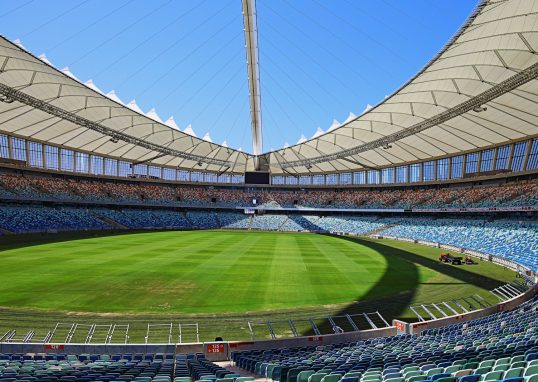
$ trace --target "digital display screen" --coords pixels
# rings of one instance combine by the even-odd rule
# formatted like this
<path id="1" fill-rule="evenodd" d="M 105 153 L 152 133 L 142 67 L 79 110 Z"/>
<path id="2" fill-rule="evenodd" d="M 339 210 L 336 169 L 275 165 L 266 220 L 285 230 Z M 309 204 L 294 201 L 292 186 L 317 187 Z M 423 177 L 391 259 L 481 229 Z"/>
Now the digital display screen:
<path id="1" fill-rule="evenodd" d="M 268 186 L 270 180 L 270 176 L 269 172 L 245 172 L 245 184 L 258 184 L 256 185 L 267 184 Z"/>

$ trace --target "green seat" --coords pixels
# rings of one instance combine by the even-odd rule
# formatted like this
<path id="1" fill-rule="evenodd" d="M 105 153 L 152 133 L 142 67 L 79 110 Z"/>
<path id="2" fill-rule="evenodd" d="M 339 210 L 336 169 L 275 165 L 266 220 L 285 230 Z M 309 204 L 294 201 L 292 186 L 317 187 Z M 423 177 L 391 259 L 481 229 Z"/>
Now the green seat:
<path id="1" fill-rule="evenodd" d="M 380 375 L 370 375 L 368 376 L 363 376 L 361 379 L 362 382 L 371 382 L 380 381 L 382 380 L 382 376 Z"/>
<path id="2" fill-rule="evenodd" d="M 383 382 L 405 382 L 405 379 L 402 377 L 394 377 L 396 378 L 392 378 L 384 379 Z"/>
<path id="3" fill-rule="evenodd" d="M 266 369 L 265 376 L 266 378 L 270 378 L 272 374 L 274 368 L 278 366 L 279 365 L 273 364 L 269 364 Z"/>
<path id="4" fill-rule="evenodd" d="M 300 372 L 304 370 L 304 367 L 298 368 L 300 367 L 293 367 L 288 370 L 287 375 L 285 381 L 288 382 L 297 382 L 297 377 L 299 373 Z"/>
<path id="5" fill-rule="evenodd" d="M 533 365 L 535 366 L 529 366 L 526 368 L 524 373 L 523 376 L 526 377 L 532 376 L 538 374 L 538 365 Z"/>
<path id="6" fill-rule="evenodd" d="M 280 365 L 276 365 L 273 369 L 271 375 L 270 373 L 269 378 L 275 381 L 281 380 L 280 379 L 282 368 Z"/>
<path id="7" fill-rule="evenodd" d="M 426 373 L 429 370 L 433 368 L 436 368 L 436 364 L 431 362 L 429 363 L 425 363 L 420 366 L 420 370 Z"/>
<path id="8" fill-rule="evenodd" d="M 511 364 L 515 364 L 513 363 L 517 362 L 525 361 L 525 356 L 523 355 L 516 355 L 518 356 L 513 356 L 511 359 Z"/>
<path id="9" fill-rule="evenodd" d="M 199 378 L 201 380 L 206 380 L 211 379 L 211 380 L 215 378 L 215 376 L 213 375 L 204 375 Z"/>
<path id="10" fill-rule="evenodd" d="M 491 367 L 480 367 L 475 370 L 474 374 L 484 375 L 489 372 L 491 371 Z"/>
<path id="11" fill-rule="evenodd" d="M 480 380 L 483 381 L 496 381 L 504 378 L 503 377 L 504 372 L 502 371 L 490 371 L 482 376 Z"/>
<path id="12" fill-rule="evenodd" d="M 416 376 L 421 376 L 424 374 L 419 370 L 412 370 L 403 374 L 404 378 L 407 380 L 409 378 Z"/>
<path id="13" fill-rule="evenodd" d="M 320 372 L 313 374 L 308 378 L 308 382 L 321 382 L 321 381 L 326 374 L 327 376 L 327 373 L 318 373 Z"/>
<path id="14" fill-rule="evenodd" d="M 217 379 L 216 382 L 234 382 L 234 379 L 232 378 L 219 378 L 221 379 Z"/>
<path id="15" fill-rule="evenodd" d="M 522 377 L 525 370 L 523 367 L 519 367 L 521 368 L 511 368 L 506 371 L 503 378 L 506 379 L 511 378 Z"/>
<path id="16" fill-rule="evenodd" d="M 259 375 L 261 375 L 261 369 L 262 365 L 264 365 L 268 363 L 260 362 L 256 362 L 255 365 L 255 373 Z"/>
<path id="17" fill-rule="evenodd" d="M 446 377 L 437 379 L 436 381 L 439 382 L 454 382 L 458 381 L 458 378 L 452 376 L 450 377 Z"/>
<path id="18" fill-rule="evenodd" d="M 360 372 L 349 372 L 344 375 L 344 378 L 351 377 L 358 377 L 360 380 L 360 378 L 362 375 L 362 373 Z"/>
<path id="19" fill-rule="evenodd" d="M 538 382 L 538 374 L 534 374 L 534 375 L 527 377 L 525 377 L 525 382 Z"/>
<path id="20" fill-rule="evenodd" d="M 433 376 L 434 375 L 443 373 L 444 369 L 442 368 L 433 368 L 429 370 L 428 369 L 426 376 L 429 377 Z"/>
<path id="21" fill-rule="evenodd" d="M 493 367 L 493 371 L 505 371 L 509 369 L 510 368 L 510 364 L 500 364 L 502 365 L 497 365 Z"/>
<path id="22" fill-rule="evenodd" d="M 235 379 L 235 382 L 247 382 L 252 381 L 255 379 L 252 377 L 239 377 Z"/>
<path id="23" fill-rule="evenodd" d="M 457 371 L 461 370 L 463 367 L 463 365 L 459 364 L 457 365 L 453 365 L 445 368 L 444 373 L 453 374 Z"/>
<path id="24" fill-rule="evenodd" d="M 313 370 L 306 370 L 300 372 L 297 377 L 297 382 L 308 382 L 309 377 L 314 374 L 315 374 L 315 371 Z"/>
<path id="25" fill-rule="evenodd" d="M 501 365 L 505 365 L 510 364 L 510 358 L 508 357 L 504 357 L 499 359 L 495 362 L 495 366 Z"/>
<path id="26" fill-rule="evenodd" d="M 463 365 L 463 369 L 477 369 L 479 364 L 478 362 L 469 362 Z"/>
<path id="27" fill-rule="evenodd" d="M 484 360 L 479 363 L 478 368 L 486 367 L 490 367 L 490 368 L 494 366 L 495 362 L 494 360 Z"/>
<path id="28" fill-rule="evenodd" d="M 241 377 L 241 375 L 236 373 L 228 373 L 230 374 L 225 374 L 224 378 L 231 378 L 235 379 L 236 378 Z"/>
<path id="29" fill-rule="evenodd" d="M 420 375 L 413 376 L 409 378 L 405 378 L 405 381 L 408 382 L 414 382 L 421 381 L 427 378 L 425 376 L 424 374 L 420 374 Z"/>
<path id="30" fill-rule="evenodd" d="M 534 366 L 538 365 L 538 359 L 534 359 L 536 360 L 532 360 L 528 362 L 527 367 Z"/>
<path id="31" fill-rule="evenodd" d="M 174 377 L 174 382 L 192 382 L 192 381 L 191 377 L 176 377 L 175 379 Z"/>
<path id="32" fill-rule="evenodd" d="M 519 368 L 521 367 L 526 368 L 528 366 L 526 361 L 515 361 L 517 362 L 513 362 L 510 366 L 510 368 Z"/>
<path id="33" fill-rule="evenodd" d="M 255 379 L 252 377 L 239 377 L 235 379 L 235 382 L 247 382 L 252 381 Z"/>
<path id="34" fill-rule="evenodd" d="M 402 372 L 402 375 L 404 375 L 408 372 L 414 371 L 418 371 L 420 370 L 418 366 L 406 366 L 408 367 L 404 367 L 401 372 Z"/>
<path id="35" fill-rule="evenodd" d="M 339 374 L 331 374 L 324 376 L 321 380 L 321 382 L 338 382 L 341 378 L 342 376 Z"/>
<path id="36" fill-rule="evenodd" d="M 378 371 L 367 371 L 364 373 L 363 374 L 361 379 L 372 379 L 381 378 L 382 380 L 382 373 Z"/>

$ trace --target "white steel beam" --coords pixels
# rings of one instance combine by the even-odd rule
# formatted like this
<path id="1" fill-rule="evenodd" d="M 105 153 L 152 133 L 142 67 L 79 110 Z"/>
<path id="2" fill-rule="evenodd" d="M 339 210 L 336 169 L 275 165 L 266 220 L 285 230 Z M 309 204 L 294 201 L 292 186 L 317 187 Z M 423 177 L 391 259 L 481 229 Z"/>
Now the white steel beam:
<path id="1" fill-rule="evenodd" d="M 253 150 L 255 158 L 255 164 L 256 170 L 259 170 L 259 163 L 258 156 L 262 154 L 263 147 L 262 142 L 262 127 L 261 102 L 259 64 L 258 47 L 258 35 L 256 5 L 256 0 L 242 0 L 245 40 L 247 63 L 247 70 L 249 86 L 250 109 Z"/>

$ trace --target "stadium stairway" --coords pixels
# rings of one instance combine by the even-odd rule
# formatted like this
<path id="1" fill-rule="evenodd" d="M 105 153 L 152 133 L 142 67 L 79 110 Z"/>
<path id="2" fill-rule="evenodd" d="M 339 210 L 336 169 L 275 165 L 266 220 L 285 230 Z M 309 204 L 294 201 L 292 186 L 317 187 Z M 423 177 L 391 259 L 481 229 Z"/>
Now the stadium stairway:
<path id="1" fill-rule="evenodd" d="M 377 235 L 383 231 L 388 229 L 397 225 L 398 224 L 387 224 L 380 227 L 374 229 L 370 231 L 364 233 L 365 236 L 373 236 Z"/>
<path id="2" fill-rule="evenodd" d="M 290 219 L 288 215 L 285 220 L 282 222 L 283 223 L 279 225 L 277 229 L 279 231 L 281 231 L 282 228 L 282 226 L 283 228 Z"/>
<path id="3" fill-rule="evenodd" d="M 223 224 L 222 224 L 218 213 L 215 213 L 215 219 L 217 223 L 217 226 L 222 229 L 223 228 Z"/>
<path id="4" fill-rule="evenodd" d="M 266 381 L 266 379 L 248 371 L 240 368 L 229 361 L 225 361 L 223 362 L 216 362 L 216 364 L 224 368 L 232 373 L 233 373 L 237 374 L 241 376 L 241 380 L 245 382 L 248 381 L 256 381 L 254 382 L 262 381 Z"/>
<path id="5" fill-rule="evenodd" d="M 191 220 L 188 216 L 188 214 L 184 212 L 181 212 L 182 215 L 192 228 L 193 227 L 195 226 Z"/>
<path id="6" fill-rule="evenodd" d="M 122 229 L 127 229 L 130 228 L 108 217 L 97 214 L 99 213 L 94 212 L 90 212 L 90 214 L 94 216 L 97 219 L 115 228 Z"/>

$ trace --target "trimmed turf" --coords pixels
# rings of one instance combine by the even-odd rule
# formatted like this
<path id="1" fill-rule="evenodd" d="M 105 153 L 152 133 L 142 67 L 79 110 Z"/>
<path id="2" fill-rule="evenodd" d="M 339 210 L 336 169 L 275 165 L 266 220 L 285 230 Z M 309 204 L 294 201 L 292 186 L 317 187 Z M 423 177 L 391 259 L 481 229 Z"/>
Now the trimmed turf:
<path id="1" fill-rule="evenodd" d="M 125 314 L 137 314 L 134 319 L 147 322 L 161 319 L 167 322 L 186 317 L 203 323 L 211 321 L 209 315 L 214 313 L 237 321 L 229 330 L 220 322 L 220 329 L 212 329 L 209 335 L 226 333 L 239 336 L 245 333 L 244 325 L 236 323 L 248 316 L 279 319 L 312 315 L 380 310 L 388 320 L 397 317 L 410 317 L 408 306 L 416 302 L 427 303 L 468 296 L 478 292 L 487 298 L 489 289 L 513 279 L 513 272 L 487 262 L 472 266 L 455 266 L 438 263 L 437 258 L 441 250 L 414 244 L 382 240 L 361 240 L 314 234 L 266 232 L 226 231 L 167 231 L 107 236 L 36 244 L 5 244 L 0 246 L 0 304 L 3 308 L 0 329 L 8 328 L 26 311 L 43 310 L 43 321 L 51 325 L 74 315 L 64 312 L 78 312 L 76 320 L 91 323 L 104 321 L 105 312 L 115 313 L 129 321 Z M 217 316 L 212 325 L 219 325 Z"/>
<path id="2" fill-rule="evenodd" d="M 387 267 L 385 258 L 370 248 L 348 241 L 329 236 L 264 232 L 245 232 L 187 231 L 132 234 L 54 243 L 8 250 L 0 253 L 1 267 L 0 278 L 11 282 L 0 285 L 0 306 L 103 312 L 156 312 L 165 311 L 195 313 L 236 312 L 310 306 L 353 301 L 361 297 L 379 281 Z M 402 290 L 402 285 L 379 285 L 379 294 L 396 292 Z"/>

